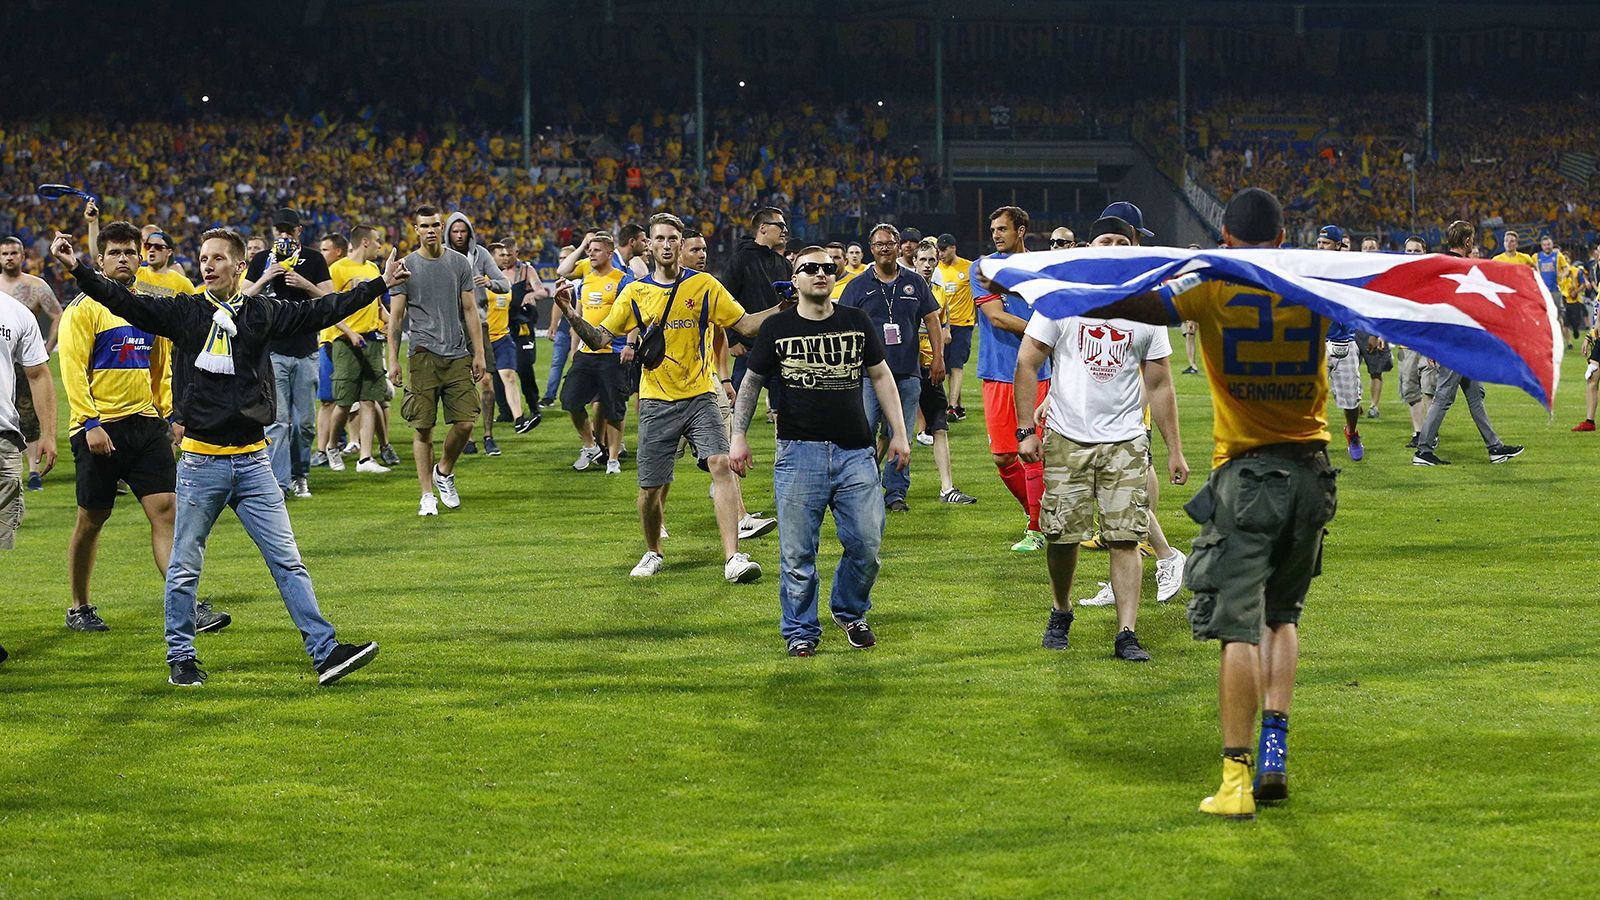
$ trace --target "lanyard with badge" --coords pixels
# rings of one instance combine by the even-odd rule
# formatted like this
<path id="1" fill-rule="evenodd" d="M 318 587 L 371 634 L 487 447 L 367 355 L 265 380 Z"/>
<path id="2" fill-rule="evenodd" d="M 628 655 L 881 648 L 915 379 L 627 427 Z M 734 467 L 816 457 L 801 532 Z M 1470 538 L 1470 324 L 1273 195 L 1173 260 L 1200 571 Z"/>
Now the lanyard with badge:
<path id="1" fill-rule="evenodd" d="M 901 342 L 901 333 L 899 324 L 894 319 L 894 290 L 901 280 L 897 277 L 895 281 L 885 286 L 885 302 L 888 309 L 889 321 L 883 324 L 884 342 L 886 346 L 898 346 Z M 883 284 L 879 279 L 880 287 Z"/>

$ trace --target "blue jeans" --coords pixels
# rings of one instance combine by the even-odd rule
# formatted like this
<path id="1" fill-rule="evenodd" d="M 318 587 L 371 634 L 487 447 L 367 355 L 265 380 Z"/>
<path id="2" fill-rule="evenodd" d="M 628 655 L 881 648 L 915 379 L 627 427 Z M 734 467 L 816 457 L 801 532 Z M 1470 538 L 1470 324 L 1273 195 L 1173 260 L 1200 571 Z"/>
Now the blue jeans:
<path id="1" fill-rule="evenodd" d="M 864 618 L 871 606 L 870 593 L 880 568 L 879 553 L 885 515 L 873 452 L 870 448 L 842 449 L 830 442 L 778 440 L 774 472 L 774 489 L 778 513 L 781 571 L 779 586 L 782 636 L 787 640 L 820 640 L 816 560 L 824 511 L 832 509 L 843 554 L 835 573 L 830 598 L 831 611 L 846 624 Z"/>
<path id="2" fill-rule="evenodd" d="M 571 332 L 569 320 L 564 316 L 551 337 L 553 347 L 551 361 L 547 377 L 547 384 L 543 397 L 544 401 L 554 402 L 571 347 Z"/>
<path id="3" fill-rule="evenodd" d="M 321 664 L 335 647 L 335 629 L 321 614 L 294 537 L 283 494 L 274 477 L 266 450 L 231 456 L 213 456 L 184 452 L 178 464 L 174 544 L 165 583 L 165 621 L 168 663 L 194 658 L 195 606 L 207 539 L 224 506 L 232 506 L 244 529 L 260 549 L 293 621 L 304 637 L 305 648 L 315 664 Z"/>
<path id="4" fill-rule="evenodd" d="M 271 359 L 274 371 L 276 394 L 276 421 L 266 429 L 272 472 L 282 490 L 287 493 L 292 478 L 306 477 L 309 472 L 311 448 L 315 441 L 316 420 L 314 412 L 318 377 L 318 356 L 292 357 L 273 353 Z"/>
<path id="5" fill-rule="evenodd" d="M 919 407 L 921 384 L 920 374 L 896 375 L 895 379 L 902 409 L 903 421 L 907 430 L 907 442 L 911 441 L 911 429 L 915 427 L 915 417 Z M 910 485 L 910 464 L 902 471 L 891 463 L 885 463 L 882 473 L 883 499 L 885 504 L 895 500 L 905 500 Z M 884 416 L 870 379 L 863 379 L 864 402 L 868 424 L 874 435 L 891 433 L 888 418 Z"/>

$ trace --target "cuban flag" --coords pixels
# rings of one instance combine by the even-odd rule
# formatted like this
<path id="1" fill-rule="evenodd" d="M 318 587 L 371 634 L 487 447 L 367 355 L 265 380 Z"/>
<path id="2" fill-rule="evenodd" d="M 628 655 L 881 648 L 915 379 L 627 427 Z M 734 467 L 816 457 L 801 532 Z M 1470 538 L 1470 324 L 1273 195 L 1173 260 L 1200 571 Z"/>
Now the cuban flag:
<path id="1" fill-rule="evenodd" d="M 1187 274 L 1266 289 L 1333 320 L 1419 352 L 1472 379 L 1519 387 L 1550 409 L 1557 386 L 1563 345 L 1558 316 L 1548 291 L 1533 268 L 1517 264 L 1436 254 L 1412 255 L 1253 248 L 1197 250 L 1157 247 L 1093 247 L 983 258 L 979 263 L 983 276 L 1030 301 L 1036 312 L 1056 319 L 1075 315 L 1154 290 L 1164 282 Z"/>

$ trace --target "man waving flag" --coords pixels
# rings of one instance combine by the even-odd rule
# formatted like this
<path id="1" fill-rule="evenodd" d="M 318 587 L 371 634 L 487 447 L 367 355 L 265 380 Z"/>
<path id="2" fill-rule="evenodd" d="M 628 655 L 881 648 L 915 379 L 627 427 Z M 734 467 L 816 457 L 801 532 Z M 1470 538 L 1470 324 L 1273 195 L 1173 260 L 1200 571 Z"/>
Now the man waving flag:
<path id="1" fill-rule="evenodd" d="M 1285 304 L 1305 306 L 1323 320 L 1335 320 L 1437 360 L 1469 378 L 1520 387 L 1549 408 L 1557 385 L 1562 345 L 1554 303 L 1535 269 L 1508 263 L 1437 255 L 1331 254 L 1261 247 L 1199 251 L 1170 248 L 1085 248 L 985 259 L 981 264 L 984 277 L 1031 302 L 1037 313 L 1059 319 L 1150 292 L 1171 280 L 1167 293 L 1181 293 L 1197 284 L 1215 281 L 1265 289 L 1281 296 Z M 1265 310 L 1253 327 L 1225 328 L 1222 362 L 1251 375 L 1264 363 L 1251 360 L 1252 345 L 1274 337 Z M 1304 333 L 1308 358 L 1325 335 Z"/>

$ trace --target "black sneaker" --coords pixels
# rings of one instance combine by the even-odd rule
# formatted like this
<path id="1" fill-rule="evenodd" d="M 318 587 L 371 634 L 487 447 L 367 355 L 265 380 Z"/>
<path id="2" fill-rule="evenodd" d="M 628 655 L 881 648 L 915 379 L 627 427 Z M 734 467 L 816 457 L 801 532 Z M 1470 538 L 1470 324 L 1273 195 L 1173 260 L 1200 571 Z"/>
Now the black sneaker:
<path id="1" fill-rule="evenodd" d="M 502 452 L 494 438 L 491 436 L 485 436 L 483 443 L 484 452 L 487 456 L 496 457 L 500 456 Z"/>
<path id="2" fill-rule="evenodd" d="M 1181 372 L 1181 374 L 1191 375 L 1195 375 L 1199 374 L 1199 370 L 1196 367 L 1192 366 L 1186 366 Z"/>
<path id="3" fill-rule="evenodd" d="M 188 659 L 170 664 L 169 684 L 184 687 L 195 687 L 203 685 L 207 678 L 207 673 L 199 667 L 198 659 Z"/>
<path id="4" fill-rule="evenodd" d="M 817 643 L 806 639 L 796 639 L 790 641 L 788 647 L 788 655 L 792 657 L 810 657 L 815 655 L 817 651 Z"/>
<path id="5" fill-rule="evenodd" d="M 1047 649 L 1058 650 L 1067 650 L 1069 645 L 1069 632 L 1074 616 L 1070 610 L 1060 610 L 1052 609 L 1050 613 L 1048 623 L 1043 635 L 1042 646 Z"/>
<path id="6" fill-rule="evenodd" d="M 891 512 L 905 512 L 909 511 L 909 506 L 904 499 L 895 499 L 886 504 L 886 511 Z"/>
<path id="7" fill-rule="evenodd" d="M 542 408 L 549 408 L 554 406 L 557 401 L 553 398 L 541 398 L 538 405 Z"/>
<path id="8" fill-rule="evenodd" d="M 70 630 L 82 632 L 102 632 L 110 630 L 104 622 L 97 614 L 96 607 L 89 605 L 76 608 L 69 608 L 66 614 L 66 625 Z"/>
<path id="9" fill-rule="evenodd" d="M 9 655 L 3 646 L 0 646 L 0 663 L 3 663 L 7 659 Z"/>
<path id="10" fill-rule="evenodd" d="M 1143 662 L 1150 661 L 1151 657 L 1141 646 L 1134 631 L 1124 628 L 1117 634 L 1114 644 L 1114 656 L 1122 660 L 1130 662 Z"/>
<path id="11" fill-rule="evenodd" d="M 390 444 L 383 444 L 380 449 L 380 457 L 384 465 L 392 467 L 399 465 L 400 459 L 397 453 Z"/>
<path id="12" fill-rule="evenodd" d="M 1413 432 L 1405 447 L 1409 449 L 1416 449 L 1420 434 L 1419 432 Z"/>
<path id="13" fill-rule="evenodd" d="M 195 612 L 196 633 L 207 633 L 221 630 L 231 624 L 231 617 L 228 613 L 215 611 L 208 601 L 197 601 Z"/>
<path id="14" fill-rule="evenodd" d="M 856 649 L 868 649 L 874 647 L 876 642 L 875 637 L 868 623 L 863 619 L 852 622 L 845 622 L 837 614 L 833 614 L 834 620 L 844 632 L 850 646 Z"/>
<path id="15" fill-rule="evenodd" d="M 321 665 L 317 667 L 319 685 L 327 686 L 336 682 L 346 675 L 366 665 L 378 654 L 379 647 L 376 642 L 368 642 L 360 645 L 339 643 Z"/>
<path id="16" fill-rule="evenodd" d="M 520 434 L 525 433 L 531 430 L 542 422 L 542 414 L 535 413 L 531 416 L 525 415 L 513 424 L 513 428 L 515 432 Z"/>
<path id="17" fill-rule="evenodd" d="M 1415 466 L 1443 466 L 1450 465 L 1451 463 L 1437 456 L 1434 452 L 1426 450 L 1418 450 L 1413 457 L 1412 464 Z"/>
<path id="18" fill-rule="evenodd" d="M 475 441 L 469 440 L 464 446 L 462 453 L 465 455 L 476 455 L 478 452 L 478 448 Z"/>
<path id="19" fill-rule="evenodd" d="M 1501 444 L 1488 450 L 1491 464 L 1497 464 L 1505 462 L 1521 454 L 1525 448 L 1520 445 L 1509 445 Z"/>

